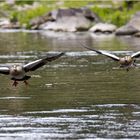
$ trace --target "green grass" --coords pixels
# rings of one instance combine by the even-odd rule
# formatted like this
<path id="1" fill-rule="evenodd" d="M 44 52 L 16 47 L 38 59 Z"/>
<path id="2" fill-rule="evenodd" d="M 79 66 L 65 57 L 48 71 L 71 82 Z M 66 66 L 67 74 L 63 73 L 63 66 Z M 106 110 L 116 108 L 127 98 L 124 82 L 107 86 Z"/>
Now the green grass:
<path id="1" fill-rule="evenodd" d="M 85 1 L 87 0 L 83 1 L 77 1 L 79 0 L 75 1 L 64 1 L 64 7 L 74 8 L 78 8 L 82 7 L 86 5 L 89 5 L 87 4 L 91 1 Z"/>
<path id="2" fill-rule="evenodd" d="M 129 13 L 124 9 L 123 11 L 117 10 L 112 9 L 114 8 L 104 8 L 94 7 L 90 9 L 97 14 L 103 21 L 104 22 L 110 23 L 114 24 L 119 27 L 120 26 L 124 25 L 130 18 L 131 16 L 131 14 L 127 14 Z"/>
<path id="3" fill-rule="evenodd" d="M 111 23 L 117 25 L 119 27 L 127 23 L 132 16 L 133 15 L 138 11 L 140 10 L 140 2 L 138 2 L 134 4 L 132 9 L 128 10 L 126 6 L 125 8 L 125 5 L 122 5 L 122 10 L 119 10 L 119 8 L 113 8 L 115 7 L 109 8 L 103 8 L 95 7 L 97 6 L 91 8 L 92 11 L 94 12 L 105 22 Z"/>

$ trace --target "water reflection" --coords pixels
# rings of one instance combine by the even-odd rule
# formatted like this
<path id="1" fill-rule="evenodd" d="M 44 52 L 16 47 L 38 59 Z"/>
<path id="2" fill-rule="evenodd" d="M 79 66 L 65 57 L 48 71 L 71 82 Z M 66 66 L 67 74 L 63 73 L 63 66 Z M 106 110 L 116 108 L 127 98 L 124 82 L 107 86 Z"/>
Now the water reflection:
<path id="1" fill-rule="evenodd" d="M 68 34 L 61 33 L 52 35 L 45 32 L 35 32 L 37 33 L 29 32 L 9 32 L 5 33 L 0 33 L 0 41 L 1 45 L 0 50 L 0 65 L 6 64 L 9 65 L 13 63 L 25 63 L 31 61 L 48 54 L 49 53 L 57 53 L 63 50 L 66 50 L 66 56 L 48 64 L 32 73 L 28 73 L 33 77 L 29 81 L 29 86 L 27 87 L 21 82 L 17 88 L 12 87 L 8 77 L 4 75 L 0 75 L 0 128 L 0 137 L 4 139 L 68 139 L 119 138 L 127 138 L 140 139 L 140 93 L 139 95 L 140 87 L 139 85 L 140 81 L 139 68 L 133 69 L 128 72 L 122 69 L 115 69 L 119 65 L 107 57 L 98 55 L 94 52 L 88 51 L 83 48 L 77 43 L 77 39 L 80 39 L 88 45 L 101 49 L 109 50 L 118 55 L 123 55 L 130 54 L 138 50 L 136 43 L 139 42 L 136 38 L 129 38 L 129 44 L 126 38 L 113 37 L 109 39 L 102 39 L 91 36 L 89 33 L 85 34 L 84 33 Z"/>

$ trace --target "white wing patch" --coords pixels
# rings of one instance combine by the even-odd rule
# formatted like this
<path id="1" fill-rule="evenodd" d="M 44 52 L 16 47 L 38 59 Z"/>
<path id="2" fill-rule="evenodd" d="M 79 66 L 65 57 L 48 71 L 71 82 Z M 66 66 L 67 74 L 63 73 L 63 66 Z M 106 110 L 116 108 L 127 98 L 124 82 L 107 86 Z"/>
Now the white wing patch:
<path id="1" fill-rule="evenodd" d="M 33 67 L 40 63 L 42 60 L 43 59 L 39 59 L 39 60 L 34 61 L 24 65 L 23 68 L 25 68 L 29 70 Z"/>
<path id="2" fill-rule="evenodd" d="M 9 70 L 10 71 L 8 67 L 0 67 L 0 73 L 5 74 L 9 74 Z"/>
<path id="3" fill-rule="evenodd" d="M 137 57 L 139 57 L 140 55 L 140 51 L 137 52 L 131 55 L 132 58 Z"/>
<path id="4" fill-rule="evenodd" d="M 109 53 L 105 51 L 99 51 L 100 53 L 113 59 L 117 61 L 121 60 L 120 59 L 119 57 L 113 54 Z"/>

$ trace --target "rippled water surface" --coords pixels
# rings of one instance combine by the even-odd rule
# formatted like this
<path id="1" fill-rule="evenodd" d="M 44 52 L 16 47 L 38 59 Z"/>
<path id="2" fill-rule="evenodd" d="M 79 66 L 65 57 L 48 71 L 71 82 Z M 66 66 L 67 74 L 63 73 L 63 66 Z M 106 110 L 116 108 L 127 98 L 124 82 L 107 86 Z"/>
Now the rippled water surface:
<path id="1" fill-rule="evenodd" d="M 140 68 L 132 69 L 128 72 L 118 68 L 118 64 L 110 59 L 87 50 L 80 46 L 79 41 L 97 49 L 108 50 L 117 55 L 127 55 L 137 51 L 140 49 L 140 43 L 139 38 L 129 37 L 116 37 L 108 35 L 106 36 L 101 35 L 97 36 L 89 33 L 63 33 L 27 31 L 0 31 L 0 66 L 6 65 L 10 65 L 14 63 L 26 63 L 37 59 L 49 54 L 66 51 L 66 55 L 53 62 L 49 63 L 43 67 L 33 72 L 27 74 L 33 76 L 29 81 L 29 86 L 25 86 L 21 81 L 17 87 L 12 87 L 12 83 L 7 75 L 0 75 L 0 139 L 18 139 L 22 140 L 33 139 L 82 139 L 105 138 L 117 138 L 140 139 Z M 136 63 L 140 63 L 139 58 Z"/>

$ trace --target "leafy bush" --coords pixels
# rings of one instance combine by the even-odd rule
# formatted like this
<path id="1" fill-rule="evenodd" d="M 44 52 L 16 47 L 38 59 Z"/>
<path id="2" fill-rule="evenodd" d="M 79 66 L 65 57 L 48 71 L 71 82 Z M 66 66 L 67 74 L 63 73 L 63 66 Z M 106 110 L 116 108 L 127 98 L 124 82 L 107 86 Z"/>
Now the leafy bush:
<path id="1" fill-rule="evenodd" d="M 64 1 L 64 7 L 75 8 L 86 6 L 90 1 L 80 1 L 76 0 L 78 1 Z"/>
<path id="2" fill-rule="evenodd" d="M 29 5 L 33 4 L 36 0 L 16 0 L 15 3 L 16 5 L 20 5 L 29 4 Z"/>
<path id="3" fill-rule="evenodd" d="M 25 11 L 13 11 L 11 15 L 11 18 L 9 19 L 14 20 L 18 20 L 19 21 L 21 25 L 25 26 L 26 28 L 30 28 L 29 25 L 30 20 L 33 18 L 44 15 L 46 13 L 52 9 L 42 5 L 34 9 L 30 9 Z"/>
<path id="4" fill-rule="evenodd" d="M 125 9 L 121 11 L 122 10 L 111 8 L 105 8 L 93 7 L 92 10 L 94 12 L 104 21 L 102 22 L 106 22 L 114 24 L 118 26 L 118 27 L 123 25 L 127 22 L 131 15 L 129 14 L 128 13 Z"/>

